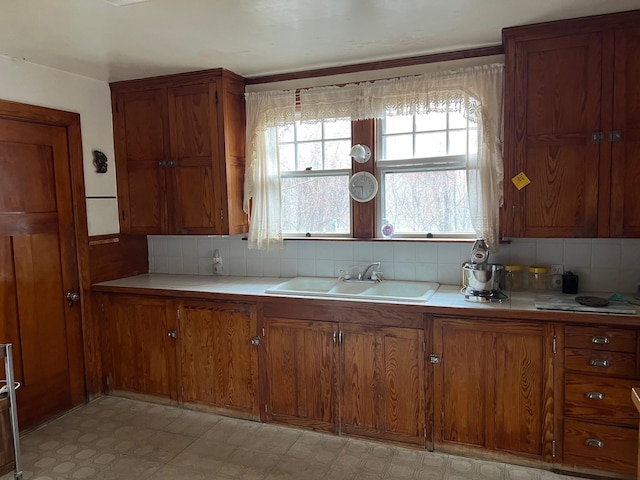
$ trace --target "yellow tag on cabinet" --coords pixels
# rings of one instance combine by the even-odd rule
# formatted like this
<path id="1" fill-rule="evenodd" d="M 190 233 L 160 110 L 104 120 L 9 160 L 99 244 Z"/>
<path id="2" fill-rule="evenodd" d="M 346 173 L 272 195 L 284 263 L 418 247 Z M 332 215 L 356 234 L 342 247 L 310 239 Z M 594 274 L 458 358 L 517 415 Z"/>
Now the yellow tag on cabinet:
<path id="1" fill-rule="evenodd" d="M 520 190 L 526 186 L 531 183 L 531 181 L 526 175 L 524 172 L 521 172 L 515 176 L 511 179 L 513 184 L 515 185 L 518 190 Z"/>

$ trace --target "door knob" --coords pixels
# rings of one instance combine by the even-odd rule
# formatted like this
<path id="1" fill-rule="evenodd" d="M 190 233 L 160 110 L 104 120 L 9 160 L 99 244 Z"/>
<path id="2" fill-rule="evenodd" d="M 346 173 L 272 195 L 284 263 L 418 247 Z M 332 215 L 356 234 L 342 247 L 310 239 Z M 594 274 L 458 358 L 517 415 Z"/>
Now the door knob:
<path id="1" fill-rule="evenodd" d="M 80 296 L 79 292 L 68 292 L 66 295 L 66 300 L 67 298 L 70 308 L 74 303 L 79 301 L 80 300 Z"/>

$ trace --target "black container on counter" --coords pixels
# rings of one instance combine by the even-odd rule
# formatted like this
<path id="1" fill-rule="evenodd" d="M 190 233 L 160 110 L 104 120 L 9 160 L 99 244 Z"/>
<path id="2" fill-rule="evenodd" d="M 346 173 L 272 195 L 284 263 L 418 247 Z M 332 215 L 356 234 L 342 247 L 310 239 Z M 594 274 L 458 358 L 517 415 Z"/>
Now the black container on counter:
<path id="1" fill-rule="evenodd" d="M 562 292 L 568 294 L 577 294 L 578 292 L 579 277 L 570 271 L 569 271 L 562 275 Z"/>

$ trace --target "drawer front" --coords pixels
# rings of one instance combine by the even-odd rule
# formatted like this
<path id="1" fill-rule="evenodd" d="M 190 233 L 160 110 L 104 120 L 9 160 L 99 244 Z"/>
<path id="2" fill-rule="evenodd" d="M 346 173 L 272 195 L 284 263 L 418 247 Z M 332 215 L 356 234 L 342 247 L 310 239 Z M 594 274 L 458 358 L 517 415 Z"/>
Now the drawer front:
<path id="1" fill-rule="evenodd" d="M 565 326 L 565 343 L 566 347 L 582 349 L 591 349 L 599 351 L 614 351 L 631 353 L 635 353 L 637 349 L 636 331 L 632 330 L 600 327 L 572 326 Z"/>
<path id="2" fill-rule="evenodd" d="M 567 373 L 565 377 L 565 402 L 564 411 L 566 416 L 578 416 L 585 420 L 601 421 L 637 427 L 639 415 L 631 399 L 631 388 L 638 386 L 640 382 L 636 380 L 627 380 L 623 379 L 598 377 Z"/>
<path id="3" fill-rule="evenodd" d="M 638 433 L 637 429 L 594 424 L 565 419 L 564 430 L 564 464 L 589 467 L 607 471 L 636 475 L 636 458 L 638 450 Z"/>
<path id="4" fill-rule="evenodd" d="M 584 350 L 569 348 L 565 348 L 565 368 L 569 370 L 575 370 L 583 372 L 594 373 L 602 375 L 615 375 L 633 377 L 636 375 L 636 355 L 632 353 L 628 353 Z"/>

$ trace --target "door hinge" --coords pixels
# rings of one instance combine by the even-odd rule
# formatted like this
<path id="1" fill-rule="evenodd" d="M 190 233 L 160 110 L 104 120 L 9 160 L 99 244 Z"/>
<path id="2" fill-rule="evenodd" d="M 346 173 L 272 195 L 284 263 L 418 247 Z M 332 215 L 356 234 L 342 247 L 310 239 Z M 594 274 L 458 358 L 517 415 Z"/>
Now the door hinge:
<path id="1" fill-rule="evenodd" d="M 107 387 L 111 386 L 110 385 L 110 382 L 109 375 L 106 375 L 106 377 L 105 382 Z"/>
<path id="2" fill-rule="evenodd" d="M 424 437 L 426 440 L 427 436 L 427 430 L 426 425 L 423 429 Z"/>
<path id="3" fill-rule="evenodd" d="M 265 327 L 262 327 L 262 336 L 264 337 L 266 336 L 265 331 Z"/>
<path id="4" fill-rule="evenodd" d="M 555 458 L 556 456 L 556 442 L 554 439 L 552 442 L 551 448 L 552 446 L 552 458 Z"/>
<path id="5" fill-rule="evenodd" d="M 101 302 L 100 305 L 100 310 L 103 314 L 105 311 L 105 306 L 103 302 Z"/>
<path id="6" fill-rule="evenodd" d="M 433 353 L 429 355 L 429 359 L 430 363 L 435 364 L 440 364 L 441 360 L 439 355 Z"/>
<path id="7" fill-rule="evenodd" d="M 264 404 L 264 412 L 267 413 L 268 411 L 267 404 Z"/>
<path id="8" fill-rule="evenodd" d="M 177 310 L 177 319 L 180 320 L 181 320 L 181 312 L 179 308 Z"/>
<path id="9" fill-rule="evenodd" d="M 515 218 L 516 207 L 515 204 L 512 204 L 512 219 Z"/>
<path id="10" fill-rule="evenodd" d="M 260 344 L 260 338 L 259 336 L 255 336 L 251 338 L 251 345 L 254 346 L 259 346 Z"/>
<path id="11" fill-rule="evenodd" d="M 221 207 L 220 212 L 220 220 L 224 220 L 224 211 Z"/>
<path id="12" fill-rule="evenodd" d="M 552 341 L 552 351 L 555 355 L 557 352 L 557 337 L 558 336 L 554 335 Z"/>

